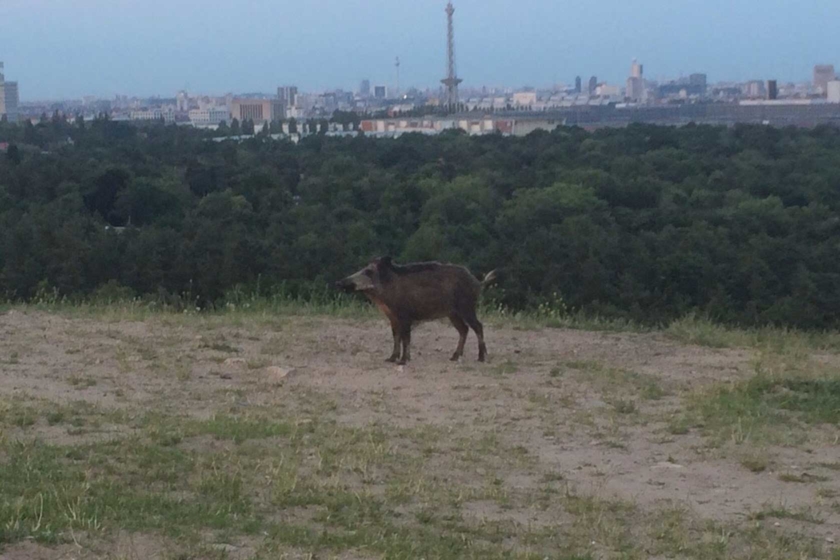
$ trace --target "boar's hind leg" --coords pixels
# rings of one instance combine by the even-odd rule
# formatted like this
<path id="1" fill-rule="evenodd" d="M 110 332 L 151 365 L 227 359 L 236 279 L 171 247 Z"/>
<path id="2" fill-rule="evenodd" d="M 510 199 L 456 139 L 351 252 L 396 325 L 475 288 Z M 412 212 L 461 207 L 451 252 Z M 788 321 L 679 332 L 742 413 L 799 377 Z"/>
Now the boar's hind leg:
<path id="1" fill-rule="evenodd" d="M 385 361 L 393 363 L 397 361 L 400 357 L 400 346 L 401 338 L 399 328 L 396 324 L 392 323 L 393 346 L 393 350 L 391 356 Z"/>
<path id="2" fill-rule="evenodd" d="M 410 356 L 411 328 L 411 324 L 410 323 L 401 327 L 402 351 L 402 355 L 400 359 L 397 363 L 400 365 L 405 365 L 411 359 Z"/>
<path id="3" fill-rule="evenodd" d="M 461 356 L 463 356 L 465 343 L 469 332 L 469 328 L 465 322 L 457 315 L 454 314 L 450 316 L 450 320 L 455 328 L 458 330 L 460 336 L 457 348 L 450 361 L 458 361 Z"/>
<path id="4" fill-rule="evenodd" d="M 478 361 L 483 362 L 486 360 L 487 351 L 484 339 L 483 326 L 477 317 L 474 310 L 471 310 L 463 315 L 463 319 L 476 334 L 479 342 L 479 354 Z"/>

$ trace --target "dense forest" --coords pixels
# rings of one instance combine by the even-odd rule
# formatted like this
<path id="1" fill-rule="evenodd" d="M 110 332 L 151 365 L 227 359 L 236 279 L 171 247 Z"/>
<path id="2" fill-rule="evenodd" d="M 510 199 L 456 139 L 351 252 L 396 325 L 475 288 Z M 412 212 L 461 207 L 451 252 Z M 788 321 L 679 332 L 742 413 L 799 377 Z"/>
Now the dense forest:
<path id="1" fill-rule="evenodd" d="M 310 294 L 323 291 L 330 282 L 358 269 L 374 256 L 388 253 L 403 261 L 433 259 L 466 264 L 476 275 L 501 267 L 500 282 L 491 296 L 513 309 L 525 309 L 559 297 L 573 310 L 652 323 L 696 312 L 724 322 L 822 328 L 840 326 L 840 130 L 828 126 L 809 130 L 760 126 L 671 128 L 638 125 L 594 132 L 564 127 L 519 138 L 496 135 L 473 137 L 453 132 L 434 137 L 407 134 L 399 139 L 307 137 L 297 145 L 261 134 L 241 143 L 215 141 L 208 132 L 160 124 L 141 127 L 106 120 L 69 123 L 55 117 L 35 126 L 0 123 L 0 142 L 10 143 L 0 162 L 0 298 L 27 301 L 45 290 L 78 299 L 106 288 L 141 297 L 198 302 L 203 308 L 221 303 L 232 290 Z"/>

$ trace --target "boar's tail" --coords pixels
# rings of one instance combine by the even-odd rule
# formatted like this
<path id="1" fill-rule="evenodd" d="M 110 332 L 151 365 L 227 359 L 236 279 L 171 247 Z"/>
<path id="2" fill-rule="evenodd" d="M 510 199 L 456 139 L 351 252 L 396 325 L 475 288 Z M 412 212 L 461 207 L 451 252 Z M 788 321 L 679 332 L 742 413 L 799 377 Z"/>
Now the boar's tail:
<path id="1" fill-rule="evenodd" d="M 483 289 L 496 281 L 498 276 L 497 270 L 493 270 L 485 275 L 485 276 L 481 283 Z"/>

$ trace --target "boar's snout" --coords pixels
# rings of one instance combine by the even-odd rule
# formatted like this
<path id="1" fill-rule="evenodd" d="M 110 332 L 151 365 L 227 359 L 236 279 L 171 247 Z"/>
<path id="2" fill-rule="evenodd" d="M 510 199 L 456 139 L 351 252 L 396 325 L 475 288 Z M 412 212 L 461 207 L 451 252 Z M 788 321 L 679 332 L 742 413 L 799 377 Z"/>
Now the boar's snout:
<path id="1" fill-rule="evenodd" d="M 355 288 L 353 282 L 345 278 L 334 283 L 335 289 L 346 292 L 353 292 Z"/>

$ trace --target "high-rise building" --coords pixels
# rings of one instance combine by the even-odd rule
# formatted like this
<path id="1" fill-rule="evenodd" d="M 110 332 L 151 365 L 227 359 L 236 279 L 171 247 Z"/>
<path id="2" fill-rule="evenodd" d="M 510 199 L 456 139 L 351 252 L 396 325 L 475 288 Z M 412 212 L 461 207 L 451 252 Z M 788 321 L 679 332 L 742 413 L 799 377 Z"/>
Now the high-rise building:
<path id="1" fill-rule="evenodd" d="M 582 80 L 580 76 L 575 77 L 575 93 L 581 93 L 582 89 Z"/>
<path id="2" fill-rule="evenodd" d="M 189 109 L 189 99 L 188 95 L 186 91 L 179 91 L 176 96 L 176 107 L 179 112 L 187 112 Z"/>
<path id="3" fill-rule="evenodd" d="M 759 80 L 753 80 L 746 83 L 745 88 L 745 94 L 749 97 L 755 99 L 763 98 L 765 95 L 765 85 L 763 81 Z"/>
<path id="4" fill-rule="evenodd" d="M 778 85 L 776 80 L 768 80 L 767 85 L 767 98 L 770 100 L 776 100 L 778 97 Z"/>
<path id="5" fill-rule="evenodd" d="M 17 82 L 6 82 L 3 71 L 4 67 L 3 62 L 0 62 L 0 118 L 4 117 L 10 122 L 17 122 L 18 118 L 19 93 Z"/>
<path id="6" fill-rule="evenodd" d="M 707 91 L 707 75 L 703 73 L 694 73 L 689 76 L 689 85 L 693 87 L 691 88 L 696 91 L 701 95 L 705 95 Z"/>
<path id="7" fill-rule="evenodd" d="M 283 86 L 277 88 L 277 98 L 285 108 L 297 107 L 298 88 L 295 86 Z"/>
<path id="8" fill-rule="evenodd" d="M 365 79 L 361 81 L 359 90 L 360 96 L 364 98 L 370 97 L 371 89 L 371 83 L 369 79 Z"/>
<path id="9" fill-rule="evenodd" d="M 627 81 L 626 93 L 626 97 L 633 101 L 643 101 L 645 96 L 645 91 L 643 75 L 643 66 L 634 59 L 631 66 L 630 76 Z"/>
<path id="10" fill-rule="evenodd" d="M 827 101 L 830 103 L 836 103 L 840 104 L 840 81 L 836 80 L 833 80 L 827 83 Z"/>
<path id="11" fill-rule="evenodd" d="M 817 65 L 814 67 L 813 78 L 813 85 L 821 93 L 826 94 L 828 82 L 835 80 L 836 76 L 835 73 L 835 69 L 833 65 Z"/>
<path id="12" fill-rule="evenodd" d="M 387 91 L 386 86 L 375 86 L 374 89 L 374 97 L 377 99 L 386 99 L 387 95 Z"/>
<path id="13" fill-rule="evenodd" d="M 596 76 L 592 76 L 589 80 L 588 87 L 588 91 L 589 95 L 595 95 L 596 90 L 598 85 L 597 77 Z"/>
<path id="14" fill-rule="evenodd" d="M 639 63 L 634 59 L 631 65 L 631 70 L 630 77 L 635 78 L 643 78 L 643 65 Z"/>

